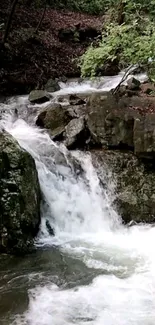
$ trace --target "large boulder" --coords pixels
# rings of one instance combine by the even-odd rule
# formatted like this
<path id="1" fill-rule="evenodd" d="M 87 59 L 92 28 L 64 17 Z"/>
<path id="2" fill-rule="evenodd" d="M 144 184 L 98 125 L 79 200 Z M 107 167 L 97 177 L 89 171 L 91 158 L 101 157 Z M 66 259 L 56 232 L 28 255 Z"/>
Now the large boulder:
<path id="1" fill-rule="evenodd" d="M 63 104 L 57 103 L 52 103 L 48 106 L 47 107 L 42 109 L 39 114 L 36 120 L 36 125 L 43 128 L 46 128 L 51 136 L 52 136 L 53 140 L 64 141 L 62 140 L 67 140 L 68 146 L 76 140 L 76 136 L 81 135 L 81 130 L 82 132 L 85 128 L 84 118 L 86 111 L 86 106 L 85 101 L 82 100 L 85 104 L 80 104 L 76 103 L 75 105 L 70 105 L 69 100 L 64 106 L 64 102 Z M 83 143 L 86 138 L 84 136 Z M 61 99 L 62 99 L 63 102 L 63 96 Z M 79 97 L 78 100 L 81 100 Z M 85 135 L 85 132 L 82 134 Z"/>
<path id="2" fill-rule="evenodd" d="M 119 101 L 116 97 L 110 94 L 104 93 L 102 94 L 96 94 L 91 96 L 87 104 L 87 109 L 88 115 L 87 122 L 87 126 L 90 132 L 92 138 L 92 142 L 96 144 L 102 146 L 122 148 L 121 147 L 133 148 L 134 144 L 133 143 L 133 136 L 134 118 L 137 117 L 137 112 L 129 109 L 127 109 L 125 102 L 126 98 L 124 98 Z"/>
<path id="3" fill-rule="evenodd" d="M 155 108 L 155 98 L 131 97 L 123 97 L 119 98 L 110 94 L 96 94 L 91 96 L 87 104 L 87 126 L 91 135 L 91 144 L 103 147 L 119 149 L 132 149 L 136 155 L 142 158 L 153 159 L 155 158 L 155 113 L 152 112 Z"/>
<path id="4" fill-rule="evenodd" d="M 40 191 L 37 172 L 33 158 L 24 150 L 20 147 L 15 139 L 10 135 L 2 131 L 0 134 L 0 252 L 13 253 L 27 253 L 33 246 L 33 239 L 38 232 L 40 221 Z"/>
<path id="5" fill-rule="evenodd" d="M 29 101 L 33 104 L 41 104 L 46 102 L 50 100 L 50 96 L 49 95 L 46 91 L 42 90 L 34 90 L 30 92 L 29 97 Z"/>
<path id="6" fill-rule="evenodd" d="M 72 118 L 71 113 L 71 112 L 66 109 L 66 107 L 60 105 L 55 103 L 50 105 L 41 111 L 36 121 L 36 125 L 40 127 L 42 127 L 48 129 L 50 134 L 53 138 L 54 139 L 58 139 L 62 135 L 65 130 L 66 125 L 69 123 Z"/>
<path id="7" fill-rule="evenodd" d="M 138 222 L 155 223 L 155 172 L 152 167 L 152 166 L 141 161 L 131 152 L 125 152 L 104 150 L 92 151 L 92 160 L 94 165 L 97 169 L 98 174 L 101 182 L 107 190 L 111 190 L 114 191 L 110 193 L 111 198 L 113 202 L 113 206 L 117 211 L 124 221 L 126 223 L 133 221 Z"/>

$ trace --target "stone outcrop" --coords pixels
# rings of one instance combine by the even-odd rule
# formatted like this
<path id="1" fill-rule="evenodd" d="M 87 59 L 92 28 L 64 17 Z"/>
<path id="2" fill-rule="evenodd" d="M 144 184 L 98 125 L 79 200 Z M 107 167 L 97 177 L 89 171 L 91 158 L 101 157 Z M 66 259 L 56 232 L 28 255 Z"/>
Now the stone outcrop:
<path id="1" fill-rule="evenodd" d="M 121 216 L 125 223 L 128 223 L 133 220 L 135 222 L 142 222 L 155 223 L 155 172 L 151 165 L 146 164 L 138 159 L 133 153 L 129 152 L 123 152 L 111 150 L 99 150 L 92 152 L 92 159 L 93 163 L 96 168 L 102 184 L 106 187 L 106 184 L 108 184 L 110 188 L 114 187 L 113 205 L 116 210 Z"/>
<path id="2" fill-rule="evenodd" d="M 149 159 L 153 158 L 154 160 L 155 156 L 155 114 L 148 114 L 150 115 L 142 116 L 140 117 L 135 119 L 134 124 L 134 128 L 133 132 L 134 136 L 134 151 L 137 156 Z"/>
<path id="3" fill-rule="evenodd" d="M 91 135 L 91 143 L 103 147 L 119 149 L 131 149 L 138 157 L 145 158 L 155 158 L 155 113 L 149 113 L 150 106 L 155 106 L 155 100 L 141 97 L 122 97 L 118 99 L 117 97 L 106 93 L 104 94 L 96 94 L 91 96 L 87 105 L 87 111 L 88 115 L 87 120 L 87 126 Z M 144 107 L 146 114 L 142 114 Z M 148 113 L 146 112 L 148 107 Z"/>
<path id="4" fill-rule="evenodd" d="M 109 94 L 105 93 L 100 95 L 98 94 L 91 96 L 87 105 L 88 112 L 87 125 L 90 132 L 92 138 L 92 142 L 96 144 L 101 146 L 114 147 L 128 147 L 133 148 L 133 136 L 134 116 L 137 116 L 137 112 L 126 109 L 124 101 L 118 103 L 117 98 Z"/>
<path id="5" fill-rule="evenodd" d="M 38 232 L 40 221 L 40 190 L 35 163 L 32 157 L 18 145 L 17 141 L 10 135 L 2 131 L 0 134 L 0 252 L 11 253 L 26 253 L 33 248 L 33 239 Z"/>

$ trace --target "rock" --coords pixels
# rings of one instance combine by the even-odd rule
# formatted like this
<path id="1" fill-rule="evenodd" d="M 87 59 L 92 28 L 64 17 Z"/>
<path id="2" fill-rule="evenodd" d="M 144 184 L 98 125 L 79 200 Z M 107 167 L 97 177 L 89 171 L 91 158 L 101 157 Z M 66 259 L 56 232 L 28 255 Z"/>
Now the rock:
<path id="1" fill-rule="evenodd" d="M 69 111 L 65 107 L 55 103 L 56 104 L 52 104 L 41 111 L 36 121 L 36 125 L 44 128 L 48 129 L 50 134 L 53 138 L 53 139 L 58 140 L 58 138 L 62 136 L 62 135 L 65 130 L 66 125 L 69 123 L 72 118 L 72 117 Z"/>
<path id="2" fill-rule="evenodd" d="M 48 231 L 49 235 L 54 236 L 55 235 L 54 230 L 51 226 L 51 225 L 48 219 L 46 221 L 46 227 Z"/>
<path id="3" fill-rule="evenodd" d="M 61 104 L 69 105 L 71 109 L 75 111 L 76 110 L 77 110 L 79 106 L 79 108 L 82 113 L 82 111 L 85 112 L 86 110 L 86 104 L 90 97 L 90 92 L 86 92 L 88 93 L 81 93 L 69 95 L 68 94 L 60 95 L 58 93 L 57 98 L 57 102 L 59 102 Z"/>
<path id="4" fill-rule="evenodd" d="M 120 85 L 120 87 L 118 89 L 118 95 L 121 97 L 127 95 L 127 86 L 125 85 Z"/>
<path id="5" fill-rule="evenodd" d="M 34 90 L 30 92 L 29 97 L 29 101 L 34 104 L 41 104 L 50 100 L 50 96 L 49 95 L 46 91 L 42 90 Z"/>
<path id="6" fill-rule="evenodd" d="M 134 151 L 136 155 L 142 158 L 153 159 L 155 159 L 155 114 L 147 114 L 149 115 L 138 117 L 140 118 L 135 119 L 134 128 Z"/>
<path id="7" fill-rule="evenodd" d="M 153 92 L 151 88 L 147 88 L 145 91 L 146 94 L 149 95 L 153 95 Z"/>
<path id="8" fill-rule="evenodd" d="M 99 76 L 112 76 L 117 75 L 120 71 L 119 64 L 118 60 L 113 60 L 113 62 L 110 61 L 105 63 L 104 65 L 99 67 L 96 72 L 96 75 Z"/>
<path id="9" fill-rule="evenodd" d="M 127 86 L 129 90 L 139 90 L 140 89 L 140 85 L 141 85 L 140 81 L 135 78 L 136 77 L 131 77 L 131 78 L 127 80 Z"/>
<path id="10" fill-rule="evenodd" d="M 87 110 L 88 114 L 87 121 L 87 126 L 90 132 L 92 140 L 92 144 L 103 146 L 111 147 L 124 148 L 133 148 L 134 144 L 133 143 L 133 133 L 134 121 L 135 117 L 139 116 L 137 112 L 126 107 L 130 102 L 128 98 L 122 98 L 118 101 L 117 97 L 104 93 L 106 94 L 96 94 L 91 96 L 87 104 Z"/>
<path id="11" fill-rule="evenodd" d="M 40 221 L 40 190 L 37 172 L 36 170 L 35 163 L 32 157 L 18 145 L 17 141 L 10 135 L 5 132 L 1 132 L 0 135 L 0 252 L 11 253 L 27 253 L 33 246 L 33 238 L 38 232 Z"/>
<path id="12" fill-rule="evenodd" d="M 52 78 L 48 80 L 45 86 L 45 90 L 48 92 L 55 92 L 60 90 L 60 86 L 59 85 L 58 80 L 52 79 Z"/>
<path id="13" fill-rule="evenodd" d="M 139 96 L 139 91 L 137 90 L 133 90 L 127 89 L 126 92 L 126 96 L 131 97 L 135 96 Z"/>
<path id="14" fill-rule="evenodd" d="M 69 95 L 67 94 L 63 95 L 58 95 L 56 98 L 58 103 L 68 105 L 69 103 Z"/>
<path id="15" fill-rule="evenodd" d="M 85 100 L 81 98 L 76 95 L 70 95 L 69 97 L 69 101 L 70 105 L 85 105 L 86 104 L 86 100 Z"/>
<path id="16" fill-rule="evenodd" d="M 134 146 L 133 139 L 133 132 L 134 120 L 133 116 L 128 113 L 129 112 L 124 113 L 116 111 L 112 112 L 111 112 L 106 116 L 105 123 L 105 132 L 106 134 L 105 139 L 107 143 L 108 147 L 127 148 L 131 148 L 131 150 Z"/>
<path id="17" fill-rule="evenodd" d="M 64 76 L 60 76 L 59 79 L 59 81 L 63 83 L 67 83 L 67 79 L 68 80 L 66 76 L 62 75 Z"/>
<path id="18" fill-rule="evenodd" d="M 84 147 L 89 136 L 89 134 L 85 127 L 85 122 L 83 117 L 78 118 L 72 119 L 66 127 L 65 130 L 65 134 L 64 134 L 66 141 L 65 139 L 65 144 L 67 147 L 68 148 L 72 149 Z"/>
<path id="19" fill-rule="evenodd" d="M 141 88 L 142 92 L 148 95 L 155 96 L 155 87 L 154 83 L 148 82 L 144 83 L 141 85 Z"/>
<path id="20" fill-rule="evenodd" d="M 92 159 L 93 163 L 97 170 L 98 174 L 101 179 L 101 183 L 106 184 L 107 188 L 113 189 L 113 195 L 111 192 L 110 195 L 113 200 L 113 204 L 112 204 L 114 208 L 122 218 L 125 223 L 133 221 L 138 223 L 139 222 L 154 223 L 155 221 L 155 172 L 148 163 L 146 164 L 138 159 L 133 153 L 129 152 L 125 152 L 104 150 L 92 151 Z"/>
<path id="21" fill-rule="evenodd" d="M 87 104 L 87 111 L 88 115 L 86 124 L 90 132 L 91 138 L 90 145 L 118 149 L 131 149 L 138 156 L 142 158 L 153 159 L 155 158 L 155 113 L 152 113 L 152 108 L 155 107 L 155 99 L 147 97 L 119 97 L 108 94 L 96 94 L 91 96 Z"/>

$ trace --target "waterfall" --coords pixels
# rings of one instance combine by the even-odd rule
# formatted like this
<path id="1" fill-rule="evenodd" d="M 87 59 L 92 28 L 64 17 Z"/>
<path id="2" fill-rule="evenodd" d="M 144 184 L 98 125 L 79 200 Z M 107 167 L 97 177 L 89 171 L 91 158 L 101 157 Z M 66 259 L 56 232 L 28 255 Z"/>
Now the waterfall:
<path id="1" fill-rule="evenodd" d="M 5 114 L 1 122 L 1 126 L 15 138 L 21 146 L 31 154 L 35 160 L 36 165 L 38 172 L 39 180 L 43 197 L 41 209 L 42 215 L 42 222 L 40 234 L 40 238 L 38 238 L 38 244 L 52 242 L 56 240 L 49 235 L 46 226 L 46 220 L 48 220 L 54 229 L 55 237 L 60 239 L 65 234 L 70 237 L 73 236 L 84 236 L 91 233 L 98 233 L 104 229 L 108 231 L 115 229 L 121 226 L 121 222 L 119 217 L 112 207 L 110 199 L 110 190 L 108 194 L 101 188 L 99 179 L 91 161 L 91 155 L 83 152 L 77 152 L 69 153 L 65 146 L 55 144 L 46 132 L 39 129 L 33 126 L 28 125 L 24 120 L 20 119 L 14 120 L 13 116 L 9 114 Z"/>
<path id="2" fill-rule="evenodd" d="M 121 219 L 112 206 L 114 192 L 107 183 L 106 188 L 102 188 L 96 172 L 91 161 L 91 154 L 80 152 L 70 152 L 62 145 L 58 145 L 52 141 L 47 133 L 29 124 L 21 118 L 15 119 L 12 114 L 5 112 L 0 122 L 0 127 L 5 129 L 18 141 L 20 145 L 32 155 L 36 163 L 42 194 L 42 201 L 41 208 L 42 220 L 40 232 L 36 240 L 36 247 L 41 248 L 55 248 L 59 250 L 62 255 L 72 259 L 73 263 L 78 261 L 93 273 L 93 280 L 84 285 L 79 282 L 73 284 L 64 282 L 62 287 L 49 280 L 44 283 L 40 282 L 28 291 L 29 303 L 27 310 L 16 315 L 12 324 L 17 325 L 111 325 L 155 325 L 155 256 L 154 252 L 155 234 L 155 228 L 150 225 L 137 225 L 130 228 L 126 227 L 121 223 Z M 47 219 L 54 231 L 54 236 L 50 235 L 46 226 Z"/>

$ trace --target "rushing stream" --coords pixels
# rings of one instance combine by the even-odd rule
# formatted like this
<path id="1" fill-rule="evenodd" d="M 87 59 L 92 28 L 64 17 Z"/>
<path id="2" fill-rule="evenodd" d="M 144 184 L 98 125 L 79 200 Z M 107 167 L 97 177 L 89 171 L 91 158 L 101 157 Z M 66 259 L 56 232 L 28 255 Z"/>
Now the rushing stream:
<path id="1" fill-rule="evenodd" d="M 74 152 L 69 154 L 63 146 L 57 146 L 44 131 L 37 129 L 34 125 L 34 116 L 39 107 L 28 107 L 27 97 L 11 99 L 5 104 L 1 104 L 1 109 L 5 110 L 0 126 L 4 128 L 16 138 L 21 146 L 31 153 L 35 160 L 38 172 L 40 184 L 44 199 L 41 207 L 42 221 L 40 233 L 36 241 L 37 251 L 29 256 L 23 258 L 0 256 L 0 324 L 5 325 L 112 325 L 155 325 L 155 254 L 154 250 L 155 238 L 155 228 L 148 225 L 139 225 L 128 228 L 122 225 L 120 218 L 113 209 L 111 204 L 114 193 L 112 187 L 108 186 L 108 190 L 103 190 L 91 161 L 91 155 L 80 152 Z M 84 85 L 71 84 L 61 90 L 60 93 L 87 91 L 95 91 L 96 87 L 88 82 Z M 108 90 L 113 84 L 118 83 L 118 78 L 108 80 L 101 88 Z M 46 227 L 47 218 L 54 228 L 55 236 L 50 236 Z M 54 164 L 56 153 L 62 154 L 66 163 Z M 20 107 L 21 111 L 17 120 L 14 116 L 13 111 L 15 107 Z M 83 171 L 81 175 L 74 166 L 74 158 Z"/>

